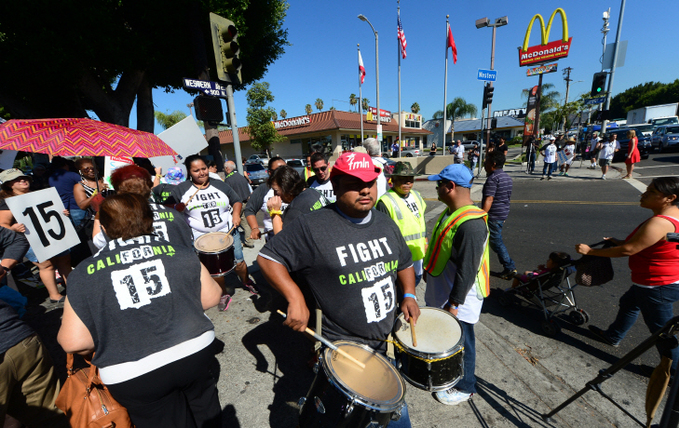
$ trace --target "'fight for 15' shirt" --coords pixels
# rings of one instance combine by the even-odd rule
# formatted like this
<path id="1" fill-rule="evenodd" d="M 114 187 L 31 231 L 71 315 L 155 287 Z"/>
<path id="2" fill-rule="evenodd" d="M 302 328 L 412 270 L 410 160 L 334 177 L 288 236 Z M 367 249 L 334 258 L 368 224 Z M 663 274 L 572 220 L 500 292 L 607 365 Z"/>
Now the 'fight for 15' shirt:
<path id="1" fill-rule="evenodd" d="M 220 180 L 210 180 L 209 185 L 204 189 L 199 190 L 189 181 L 183 182 L 173 188 L 172 193 L 176 200 L 186 204 L 184 213 L 187 217 L 187 221 L 194 233 L 194 237 L 210 232 L 227 231 L 232 227 L 232 205 L 240 202 L 240 198 L 230 186 Z M 186 203 L 191 198 L 190 203 Z"/>

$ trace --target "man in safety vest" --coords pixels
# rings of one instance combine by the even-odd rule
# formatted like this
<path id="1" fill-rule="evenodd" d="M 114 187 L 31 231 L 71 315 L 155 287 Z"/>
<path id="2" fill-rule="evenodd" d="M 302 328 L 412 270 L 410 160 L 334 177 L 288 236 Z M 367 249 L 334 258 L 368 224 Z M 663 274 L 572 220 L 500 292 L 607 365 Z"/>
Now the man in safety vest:
<path id="1" fill-rule="evenodd" d="M 310 153 L 306 156 L 306 164 L 304 170 L 304 180 L 306 181 L 311 177 L 315 175 L 315 174 L 312 169 L 311 161 L 311 157 L 314 152 Z"/>
<path id="2" fill-rule="evenodd" d="M 469 400 L 476 391 L 475 366 L 475 346 L 474 325 L 479 319 L 484 298 L 489 294 L 489 258 L 487 213 L 474 205 L 471 197 L 472 173 L 464 164 L 453 164 L 446 167 L 437 175 L 428 176 L 430 181 L 437 181 L 438 199 L 446 204 L 447 208 L 440 216 L 434 228 L 424 260 L 427 286 L 425 301 L 428 306 L 443 308 L 457 317 L 461 324 L 464 338 L 464 370 L 463 377 L 453 388 L 435 393 L 435 398 L 443 404 L 454 405 Z"/>
<path id="3" fill-rule="evenodd" d="M 416 173 L 408 162 L 397 162 L 392 173 L 384 175 L 392 180 L 393 187 L 379 199 L 376 209 L 385 213 L 391 217 L 398 226 L 411 252 L 415 271 L 415 285 L 419 284 L 423 274 L 423 260 L 426 249 L 426 225 L 424 217 L 426 204 L 418 191 L 412 190 L 415 176 L 421 175 Z"/>

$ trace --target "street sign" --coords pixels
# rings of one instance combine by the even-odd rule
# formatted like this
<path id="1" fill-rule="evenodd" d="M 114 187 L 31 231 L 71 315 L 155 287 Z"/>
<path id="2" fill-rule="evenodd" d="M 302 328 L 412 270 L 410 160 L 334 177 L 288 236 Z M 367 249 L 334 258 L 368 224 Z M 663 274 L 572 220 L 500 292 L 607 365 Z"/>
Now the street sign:
<path id="1" fill-rule="evenodd" d="M 497 77 L 497 71 L 495 70 L 488 70 L 478 69 L 477 80 L 488 81 L 496 81 Z"/>
<path id="2" fill-rule="evenodd" d="M 198 89 L 206 95 L 226 98 L 226 86 L 221 85 L 217 82 L 198 80 L 183 78 L 183 85 L 185 89 Z"/>
<path id="3" fill-rule="evenodd" d="M 606 97 L 599 97 L 597 98 L 592 98 L 588 99 L 585 101 L 585 105 L 594 105 L 603 103 L 606 99 Z"/>

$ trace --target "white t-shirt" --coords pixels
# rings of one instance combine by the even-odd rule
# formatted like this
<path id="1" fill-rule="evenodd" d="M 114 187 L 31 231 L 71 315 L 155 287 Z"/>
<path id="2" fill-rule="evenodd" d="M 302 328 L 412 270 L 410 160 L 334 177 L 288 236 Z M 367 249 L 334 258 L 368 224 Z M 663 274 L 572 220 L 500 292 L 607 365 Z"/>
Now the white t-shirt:
<path id="1" fill-rule="evenodd" d="M 427 285 L 425 293 L 425 302 L 427 306 L 441 308 L 447 303 L 452 289 L 452 285 L 455 283 L 456 265 L 449 259 L 444 270 L 437 278 L 431 275 L 427 275 Z M 472 286 L 465 299 L 465 303 L 459 306 L 457 318 L 461 321 L 471 324 L 476 324 L 479 320 L 480 315 L 483 303 L 483 298 L 477 298 L 476 286 Z"/>
<path id="2" fill-rule="evenodd" d="M 597 142 L 598 143 L 601 139 L 598 137 L 593 137 L 591 140 L 590 147 L 590 151 L 592 151 L 596 149 Z"/>
<path id="3" fill-rule="evenodd" d="M 452 152 L 455 156 L 456 158 L 461 159 L 464 157 L 465 148 L 461 145 L 459 146 L 454 146 Z"/>
<path id="4" fill-rule="evenodd" d="M 616 140 L 612 142 L 608 141 L 602 143 L 602 147 L 599 158 L 602 159 L 612 160 L 614 156 L 615 150 L 620 150 L 620 143 Z"/>
<path id="5" fill-rule="evenodd" d="M 546 163 L 554 163 L 556 160 L 556 153 L 557 149 L 556 145 L 552 143 L 547 146 L 543 148 L 545 158 L 544 161 Z"/>
<path id="6" fill-rule="evenodd" d="M 322 194 L 326 199 L 332 203 L 336 202 L 336 195 L 335 195 L 331 180 L 327 180 L 324 184 L 320 184 L 317 177 L 309 187 L 312 188 Z"/>
<path id="7" fill-rule="evenodd" d="M 378 175 L 376 184 L 377 186 L 377 201 L 388 191 L 388 186 L 386 178 L 384 174 L 384 167 L 386 163 L 383 158 L 373 157 L 372 159 L 374 165 L 382 169 L 382 172 Z M 334 198 L 332 202 L 335 202 Z"/>
<path id="8" fill-rule="evenodd" d="M 571 143 L 564 146 L 563 151 L 566 156 L 567 156 L 567 160 L 565 163 L 569 165 L 571 164 L 575 156 L 575 145 Z"/>

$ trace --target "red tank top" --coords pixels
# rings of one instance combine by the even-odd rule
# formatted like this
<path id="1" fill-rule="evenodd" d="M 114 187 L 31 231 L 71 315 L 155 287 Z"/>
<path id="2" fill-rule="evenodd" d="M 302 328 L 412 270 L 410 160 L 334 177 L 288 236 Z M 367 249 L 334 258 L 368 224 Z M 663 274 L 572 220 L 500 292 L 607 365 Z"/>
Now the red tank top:
<path id="1" fill-rule="evenodd" d="M 628 265 L 631 270 L 632 283 L 648 286 L 659 286 L 671 284 L 679 282 L 679 244 L 661 240 L 655 244 L 629 257 Z M 679 220 L 666 216 L 660 215 L 656 217 L 664 218 L 672 223 L 675 228 L 675 233 L 679 228 Z M 637 227 L 625 240 L 629 240 L 645 222 Z"/>

